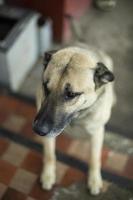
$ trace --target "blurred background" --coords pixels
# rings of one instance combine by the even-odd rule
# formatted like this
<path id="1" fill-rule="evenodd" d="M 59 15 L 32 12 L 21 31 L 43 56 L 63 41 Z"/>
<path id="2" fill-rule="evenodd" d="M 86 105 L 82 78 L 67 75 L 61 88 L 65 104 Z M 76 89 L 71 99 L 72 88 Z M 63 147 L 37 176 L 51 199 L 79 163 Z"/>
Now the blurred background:
<path id="1" fill-rule="evenodd" d="M 120 189 L 127 186 L 130 192 L 133 185 L 131 181 L 133 177 L 133 82 L 133 16 L 133 1 L 127 0 L 30 0 L 0 0 L 0 99 L 0 135 L 1 139 L 0 148 L 0 153 L 1 157 L 0 164 L 0 199 L 12 199 L 21 200 L 50 199 L 54 192 L 45 192 L 41 190 L 41 186 L 38 179 L 42 164 L 41 157 L 42 147 L 40 143 L 34 140 L 34 134 L 32 131 L 32 123 L 35 113 L 35 94 L 37 86 L 41 78 L 41 74 L 43 69 L 43 56 L 46 51 L 60 48 L 65 44 L 70 44 L 76 39 L 71 28 L 71 19 L 67 16 L 72 16 L 80 39 L 83 43 L 100 48 L 108 53 L 112 58 L 114 62 L 115 86 L 117 101 L 112 114 L 111 119 L 107 125 L 106 130 L 105 142 L 102 156 L 103 164 L 103 173 L 107 183 L 105 185 L 111 189 L 100 199 L 108 198 L 114 199 L 121 194 L 120 199 L 133 199 L 132 193 Z M 84 185 L 77 184 L 78 180 L 85 179 L 84 174 L 87 170 L 86 164 L 88 155 L 87 150 L 90 146 L 81 141 L 72 139 L 67 136 L 62 135 L 57 138 L 57 153 L 59 169 L 63 172 L 59 175 L 60 179 L 57 184 L 59 192 L 56 199 L 65 199 L 62 187 L 70 186 L 76 183 L 75 190 L 78 191 L 81 187 L 81 191 L 79 199 L 89 199 L 85 196 L 82 198 L 81 193 L 87 193 L 84 189 Z M 81 154 L 80 145 L 84 146 Z M 114 182 L 113 186 L 108 183 L 108 181 Z M 112 191 L 116 196 L 110 196 Z M 27 185 L 23 186 L 23 182 L 27 182 Z M 62 152 L 65 154 L 62 159 Z M 30 180 L 28 183 L 26 176 Z M 118 189 L 116 185 L 121 186 Z M 69 192 L 73 191 L 72 187 Z"/>

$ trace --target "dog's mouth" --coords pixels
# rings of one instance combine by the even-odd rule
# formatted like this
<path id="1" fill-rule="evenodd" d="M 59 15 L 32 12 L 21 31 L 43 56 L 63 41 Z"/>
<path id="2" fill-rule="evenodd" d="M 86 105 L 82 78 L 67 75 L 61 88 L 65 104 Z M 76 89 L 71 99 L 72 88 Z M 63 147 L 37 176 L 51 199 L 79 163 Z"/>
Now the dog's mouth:
<path id="1" fill-rule="evenodd" d="M 61 134 L 65 127 L 65 126 L 62 128 L 54 128 L 48 131 L 46 129 L 48 128 L 44 127 L 39 127 L 35 126 L 34 122 L 33 124 L 33 129 L 35 133 L 41 136 L 54 137 L 56 137 Z"/>
<path id="2" fill-rule="evenodd" d="M 73 115 L 70 115 L 70 116 L 65 119 L 66 120 L 61 120 L 61 122 L 57 125 L 49 124 L 45 122 L 44 125 L 42 122 L 41 126 L 39 120 L 37 120 L 35 119 L 33 123 L 32 127 L 35 133 L 41 136 L 55 137 L 61 134 L 62 132 L 71 121 L 73 117 Z"/>

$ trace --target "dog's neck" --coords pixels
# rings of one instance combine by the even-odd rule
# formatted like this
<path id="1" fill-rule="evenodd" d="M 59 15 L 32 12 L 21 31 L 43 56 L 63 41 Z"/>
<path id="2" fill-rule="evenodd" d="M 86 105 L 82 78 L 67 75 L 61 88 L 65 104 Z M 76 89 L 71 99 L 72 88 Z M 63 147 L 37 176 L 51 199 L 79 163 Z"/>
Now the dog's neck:
<path id="1" fill-rule="evenodd" d="M 105 93 L 106 89 L 106 85 L 101 86 L 100 88 L 96 89 L 97 97 L 96 101 Z M 95 102 L 94 101 L 94 103 L 95 103 Z"/>

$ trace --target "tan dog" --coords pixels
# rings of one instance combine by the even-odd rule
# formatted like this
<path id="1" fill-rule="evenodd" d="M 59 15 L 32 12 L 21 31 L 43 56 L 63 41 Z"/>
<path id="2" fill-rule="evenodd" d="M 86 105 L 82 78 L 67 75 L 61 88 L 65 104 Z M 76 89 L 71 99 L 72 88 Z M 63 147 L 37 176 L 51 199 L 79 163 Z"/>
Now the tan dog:
<path id="1" fill-rule="evenodd" d="M 71 134 L 76 134 L 85 135 L 90 141 L 90 169 L 88 179 L 88 184 L 91 194 L 98 195 L 102 186 L 101 169 L 101 152 L 104 134 L 104 127 L 110 117 L 112 107 L 114 100 L 113 87 L 111 82 L 114 80 L 114 76 L 112 72 L 112 60 L 104 53 L 95 49 L 78 47 L 68 47 L 55 52 L 50 52 L 45 54 L 45 69 L 44 69 L 40 87 L 37 93 L 37 107 L 38 113 L 34 121 L 33 128 L 39 135 L 43 135 L 42 139 L 44 143 L 45 154 L 44 159 L 44 166 L 41 177 L 42 187 L 45 189 L 51 189 L 56 180 L 56 167 L 55 144 L 56 136 L 61 133 L 64 129 Z"/>

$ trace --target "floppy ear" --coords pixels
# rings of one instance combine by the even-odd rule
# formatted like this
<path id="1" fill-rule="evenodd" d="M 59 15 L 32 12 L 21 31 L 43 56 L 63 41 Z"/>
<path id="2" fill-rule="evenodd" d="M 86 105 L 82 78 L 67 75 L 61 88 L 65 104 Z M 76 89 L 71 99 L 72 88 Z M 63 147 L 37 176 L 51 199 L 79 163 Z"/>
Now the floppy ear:
<path id="1" fill-rule="evenodd" d="M 44 66 L 44 70 L 45 70 L 48 64 L 51 59 L 53 54 L 57 52 L 57 50 L 53 50 L 51 51 L 45 52 L 44 54 L 44 58 L 43 62 Z"/>
<path id="2" fill-rule="evenodd" d="M 114 79 L 114 75 L 104 64 L 99 62 L 98 64 L 97 62 L 97 66 L 95 70 L 94 77 L 94 81 L 96 85 L 96 88 L 98 88 L 104 84 L 109 83 L 107 82 L 112 82 Z"/>

